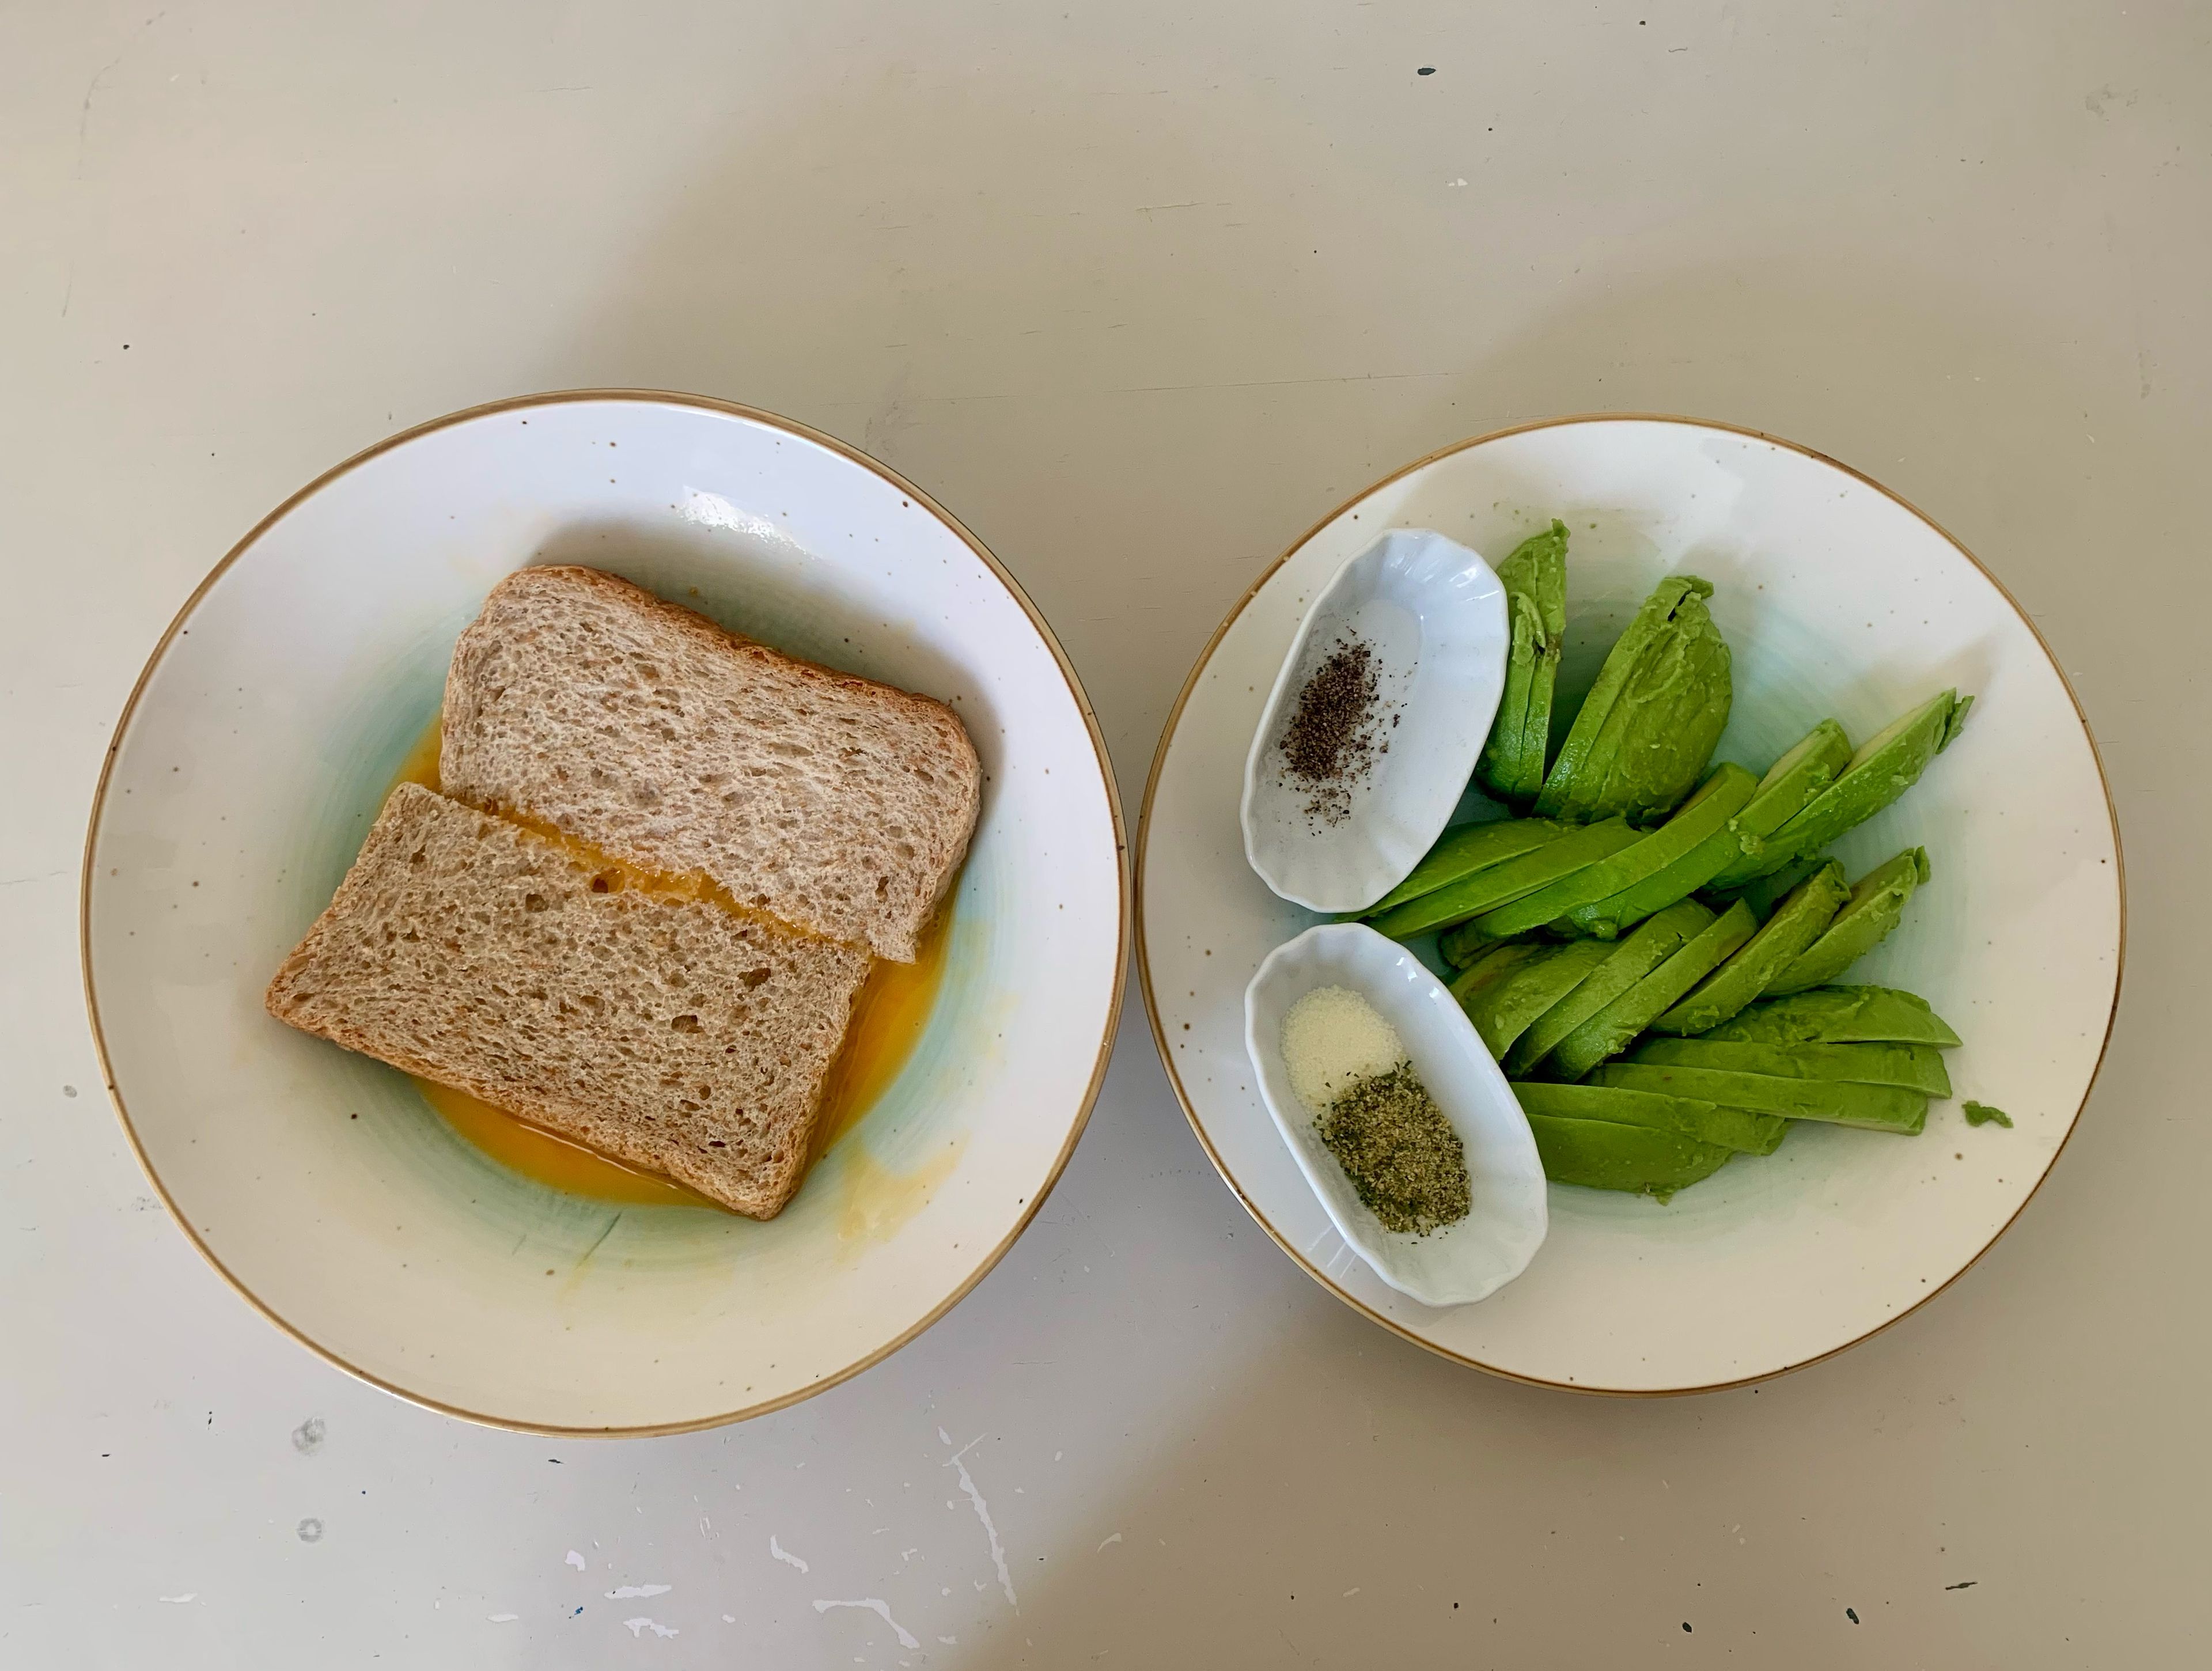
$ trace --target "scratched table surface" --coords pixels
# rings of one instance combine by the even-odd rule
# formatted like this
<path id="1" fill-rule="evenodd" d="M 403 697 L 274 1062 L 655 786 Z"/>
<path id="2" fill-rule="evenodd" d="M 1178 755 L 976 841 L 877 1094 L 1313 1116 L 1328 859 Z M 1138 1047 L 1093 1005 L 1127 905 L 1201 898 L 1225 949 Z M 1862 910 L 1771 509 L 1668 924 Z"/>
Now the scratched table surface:
<path id="1" fill-rule="evenodd" d="M 1680 0 L 1555 4 L 773 0 L 438 6 L 14 0 L 0 25 L 0 1663 L 10 1667 L 1491 1666 L 2101 1667 L 2193 1663 L 2207 1545 L 2202 1018 L 2208 914 L 2203 444 L 2212 410 L 2212 26 L 2194 2 L 1770 5 Z M 1398 464 L 1468 434 L 1566 410 L 1661 409 L 1768 428 L 1873 471 L 1960 535 L 2038 618 L 2099 731 L 2127 839 L 2132 906 L 2125 1000 L 2103 1077 L 2071 1145 L 2010 1235 L 1948 1291 L 1867 1345 L 1769 1385 L 1685 1400 L 1601 1401 L 1531 1389 L 1453 1366 L 1363 1322 L 1289 1264 L 1218 1181 L 1169 1091 L 1133 993 L 1089 1135 L 1029 1234 L 958 1309 L 886 1364 L 781 1414 L 686 1437 L 561 1443 L 458 1424 L 355 1383 L 271 1329 L 203 1264 L 156 1203 L 102 1095 L 76 970 L 76 860 L 101 750 L 143 656 L 199 576 L 265 509 L 330 464 L 401 426 L 509 392 L 595 384 L 681 387 L 777 409 L 863 446 L 939 495 L 1016 572 L 1063 638 L 1102 715 L 1132 821 L 1158 732 L 1192 658 L 1264 564 L 1340 499 Z"/>

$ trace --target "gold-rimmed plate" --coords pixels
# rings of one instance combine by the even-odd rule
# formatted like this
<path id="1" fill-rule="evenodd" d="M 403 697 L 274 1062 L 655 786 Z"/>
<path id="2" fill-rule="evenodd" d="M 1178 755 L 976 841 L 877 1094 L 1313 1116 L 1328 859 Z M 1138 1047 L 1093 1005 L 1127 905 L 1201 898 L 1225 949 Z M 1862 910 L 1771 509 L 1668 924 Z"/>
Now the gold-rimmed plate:
<path id="1" fill-rule="evenodd" d="M 1120 813 L 1107 757 L 1073 670 L 1013 580 L 950 514 L 875 461 L 798 424 L 727 403 L 646 392 L 588 392 L 509 400 L 425 424 L 334 468 L 275 511 L 215 568 L 155 650 L 112 742 L 88 837 L 81 922 L 88 1000 L 111 1091 L 147 1170 L 198 1249 L 270 1318 L 346 1370 L 449 1413 L 543 1431 L 636 1433 L 707 1425 L 788 1404 L 877 1361 L 945 1312 L 1010 1247 L 1065 1165 L 1101 1083 L 1121 992 L 1124 911 Z M 856 1127 L 830 1147 L 781 1217 L 763 1224 L 702 1207 L 611 1204 L 551 1189 L 472 1147 L 397 1072 L 284 1027 L 262 1012 L 262 989 L 342 877 L 402 763 L 437 712 L 453 641 L 501 574 L 534 561 L 602 566 L 789 652 L 943 698 L 962 714 L 984 764 L 984 805 L 953 902 L 944 980 L 913 1054 Z"/>
<path id="2" fill-rule="evenodd" d="M 1193 670 L 1156 755 L 1139 832 L 1137 928 L 1140 978 L 1159 1049 L 1196 1133 L 1233 1190 L 1288 1255 L 1355 1309 L 1455 1361 L 1536 1383 L 1624 1395 L 1723 1388 L 1802 1366 L 1860 1340 L 1922 1303 L 1966 1268 L 2018 1215 L 2072 1131 L 2100 1060 L 2118 999 L 2124 894 L 2118 830 L 2090 733 L 2063 677 L 2024 614 L 1972 555 L 1920 513 L 1872 481 L 1808 450 L 1748 431 L 1669 417 L 1592 416 L 1533 425 L 1462 443 L 1401 471 L 1347 504 L 1292 547 L 1231 613 Z M 1734 1165 L 1667 1204 L 1553 1185 L 1548 1241 L 1519 1280 L 1480 1305 L 1432 1310 L 1393 1292 L 1343 1245 L 1267 1118 L 1244 1054 L 1240 996 L 1260 959 L 1316 919 L 1273 896 L 1244 863 L 1237 814 L 1242 763 L 1276 669 L 1310 599 L 1345 560 L 1387 527 L 1433 527 L 1495 558 L 1556 514 L 1571 526 L 1566 692 L 1578 693 L 1655 580 L 1691 571 L 1716 583 L 1713 609 L 1735 653 L 1735 708 L 1718 753 L 1759 770 L 1822 716 L 1834 715 L 1856 740 L 1949 684 L 1977 697 L 1966 730 L 1911 793 L 1837 845 L 1853 876 L 1905 846 L 1925 846 L 1935 870 L 1902 927 L 1851 974 L 1922 993 L 1964 1037 L 1948 1060 L 1960 1095 L 2006 1109 L 2015 1125 L 1968 1127 L 1956 1102 L 1937 1103 L 1917 1139 L 1806 1125 L 1776 1155 Z"/>

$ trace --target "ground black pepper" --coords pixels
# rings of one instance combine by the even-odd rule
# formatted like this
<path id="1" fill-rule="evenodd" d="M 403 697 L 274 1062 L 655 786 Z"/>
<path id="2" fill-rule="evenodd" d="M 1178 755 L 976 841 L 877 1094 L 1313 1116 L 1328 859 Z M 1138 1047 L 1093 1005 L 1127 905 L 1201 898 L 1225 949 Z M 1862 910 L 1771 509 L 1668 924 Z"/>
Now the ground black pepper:
<path id="1" fill-rule="evenodd" d="M 1376 756 L 1389 750 L 1376 736 L 1380 676 L 1373 650 L 1363 639 L 1340 635 L 1326 658 L 1304 684 L 1280 744 L 1287 776 L 1310 796 L 1304 811 L 1310 820 L 1331 824 L 1340 822 L 1351 810 L 1351 790 L 1370 773 Z"/>
<path id="2" fill-rule="evenodd" d="M 1339 1163 L 1362 1202 L 1393 1232 L 1424 1235 L 1466 1217 L 1471 1209 L 1471 1188 L 1462 1143 L 1408 1061 L 1385 1072 L 1357 1082 L 1337 1097 L 1317 1121 L 1315 1132 Z"/>

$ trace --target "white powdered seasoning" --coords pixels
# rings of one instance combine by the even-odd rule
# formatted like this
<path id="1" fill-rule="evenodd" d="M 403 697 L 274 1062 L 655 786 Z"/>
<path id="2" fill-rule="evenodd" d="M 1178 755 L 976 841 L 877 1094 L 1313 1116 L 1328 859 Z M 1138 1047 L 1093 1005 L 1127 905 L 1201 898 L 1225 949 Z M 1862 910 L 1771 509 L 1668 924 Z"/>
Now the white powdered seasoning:
<path id="1" fill-rule="evenodd" d="M 1408 1057 L 1400 1036 L 1391 1024 L 1359 993 L 1343 986 L 1328 986 L 1309 992 L 1292 1006 L 1285 1018 L 1281 1046 L 1296 1096 L 1317 1117 L 1352 1083 L 1386 1072 Z"/>

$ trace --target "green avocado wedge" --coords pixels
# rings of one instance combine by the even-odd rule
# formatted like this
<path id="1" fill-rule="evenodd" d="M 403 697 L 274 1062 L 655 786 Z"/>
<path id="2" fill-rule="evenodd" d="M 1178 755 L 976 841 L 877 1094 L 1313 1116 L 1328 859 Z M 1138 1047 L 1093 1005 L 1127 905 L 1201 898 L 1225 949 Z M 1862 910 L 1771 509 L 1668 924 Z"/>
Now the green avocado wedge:
<path id="1" fill-rule="evenodd" d="M 1530 940 L 1490 945 L 1474 961 L 1452 978 L 1448 987 L 1463 1007 L 1473 996 L 1533 957 L 1542 957 L 1554 948 Z"/>
<path id="2" fill-rule="evenodd" d="M 1595 971 L 1613 949 L 1597 942 L 1577 942 L 1554 945 L 1520 944 L 1490 949 L 1449 987 L 1493 1056 L 1501 1058 L 1528 1027 Z"/>
<path id="3" fill-rule="evenodd" d="M 1530 941 L 1518 941 L 1492 945 L 1449 982 L 1448 989 L 1464 1012 L 1473 1018 L 1480 1007 L 1494 1003 L 1498 996 L 1492 989 L 1530 962 L 1547 960 L 1557 948 Z"/>
<path id="4" fill-rule="evenodd" d="M 1733 1158 L 1735 1151 L 1664 1130 L 1602 1121 L 1554 1118 L 1532 1115 L 1527 1118 L 1547 1177 L 1555 1182 L 1652 1195 L 1663 1202 L 1676 1191 L 1708 1178 Z"/>
<path id="5" fill-rule="evenodd" d="M 1706 605 L 1712 585 L 1694 576 L 1676 575 L 1660 581 L 1609 653 L 1554 759 L 1534 807 L 1538 814 L 1580 823 L 1622 814 L 1638 823 L 1650 823 L 1674 809 L 1699 781 L 1728 720 L 1732 691 L 1729 651 Z"/>
<path id="6" fill-rule="evenodd" d="M 1608 953 L 1590 975 L 1528 1026 L 1500 1060 L 1509 1075 L 1522 1076 L 1538 1065 L 1563 1039 L 1670 957 L 1686 940 L 1711 921 L 1711 914 L 1693 902 L 1685 902 L 1652 918 L 1620 942 L 1569 942 L 1603 945 Z"/>
<path id="7" fill-rule="evenodd" d="M 1709 888 L 1706 897 L 1717 899 L 1732 898 L 1747 905 L 1758 921 L 1764 922 L 1788 894 L 1828 861 L 1824 856 L 1795 859 L 1778 870 L 1726 892 Z"/>
<path id="8" fill-rule="evenodd" d="M 1771 838 L 1820 794 L 1848 768 L 1854 751 L 1840 723 L 1831 718 L 1823 720 L 1770 766 L 1737 824 L 1741 858 L 1761 863 Z"/>
<path id="9" fill-rule="evenodd" d="M 1725 763 L 1680 811 L 1662 826 L 1610 856 L 1475 920 L 1477 931 L 1492 938 L 1504 938 L 1543 927 L 1581 905 L 1610 896 L 1655 875 L 1711 835 L 1722 830 L 1753 785 L 1749 772 Z"/>
<path id="10" fill-rule="evenodd" d="M 1723 829 L 1653 877 L 1612 896 L 1572 909 L 1551 926 L 1554 933 L 1612 939 L 1655 911 L 1697 892 L 1707 877 L 1730 860 L 1739 850 L 1733 831 Z"/>
<path id="11" fill-rule="evenodd" d="M 1929 1044 L 1940 1049 L 1958 1047 L 1960 1038 L 1920 996 L 1903 990 L 1874 986 L 1832 986 L 1757 1003 L 1701 1035 L 1708 1040 L 1776 1043 L 1891 1042 Z"/>
<path id="12" fill-rule="evenodd" d="M 1554 887 L 1569 887 L 1583 897 L 1559 912 L 1564 930 L 1607 939 L 1692 894 L 1735 849 L 1733 825 L 1758 787 L 1750 772 L 1732 763 L 1723 763 L 1664 824 L 1607 861 Z M 1505 913 L 1529 916 L 1543 896 L 1540 893 L 1504 908 Z M 1607 870 L 1620 878 L 1613 892 L 1593 897 L 1588 890 L 1604 879 Z M 1526 924 L 1532 928 L 1553 919 L 1535 917 Z"/>
<path id="13" fill-rule="evenodd" d="M 1924 1123 L 1928 1098 L 1919 1092 L 1893 1086 L 1628 1061 L 1609 1063 L 1595 1070 L 1589 1083 L 1695 1098 L 1753 1111 L 1906 1134 L 1918 1133 Z"/>
<path id="14" fill-rule="evenodd" d="M 1851 749 L 1839 724 L 1826 719 L 1771 766 L 1729 824 L 1658 874 L 1620 895 L 1569 914 L 1564 927 L 1569 931 L 1609 938 L 1654 911 L 1710 884 L 1750 851 L 1764 848 L 1766 838 L 1827 786 L 1849 759 Z M 1782 896 L 1817 866 L 1810 863 L 1768 895 L 1753 900 L 1753 909 L 1762 921 Z M 1756 880 L 1745 890 L 1746 897 L 1764 884 Z"/>
<path id="15" fill-rule="evenodd" d="M 1555 841 L 1568 833 L 1567 827 L 1550 820 L 1507 819 L 1459 826 L 1446 831 L 1401 883 L 1356 917 L 1371 918 Z"/>
<path id="16" fill-rule="evenodd" d="M 1767 987 L 1768 995 L 1789 994 L 1832 982 L 1894 930 L 1915 890 L 1930 878 L 1930 866 L 1924 849 L 1915 848 L 1895 856 L 1853 884 L 1850 897 L 1821 935 Z"/>
<path id="17" fill-rule="evenodd" d="M 1765 1155 L 1778 1146 L 1788 1126 L 1781 1116 L 1756 1114 L 1698 1100 L 1611 1087 L 1516 1081 L 1513 1092 L 1525 1115 L 1563 1120 L 1587 1120 L 1666 1130 L 1745 1153 Z"/>
<path id="18" fill-rule="evenodd" d="M 1895 801 L 1917 781 L 1934 757 L 1949 745 L 1960 732 L 1973 699 L 1947 690 L 1891 724 L 1858 749 L 1843 774 L 1766 841 L 1757 860 L 1747 855 L 1713 880 L 1713 887 L 1724 890 L 1777 869 L 1796 857 L 1818 852 L 1844 833 Z"/>
<path id="19" fill-rule="evenodd" d="M 1466 923 L 1441 934 L 1437 941 L 1438 954 L 1453 970 L 1464 970 L 1473 966 L 1494 943 L 1486 941 Z"/>
<path id="20" fill-rule="evenodd" d="M 1939 1050 L 1929 1045 L 1893 1042 L 1770 1044 L 1696 1038 L 1682 1039 L 1660 1037 L 1638 1045 L 1630 1061 L 1896 1086 L 1933 1097 L 1949 1097 L 1953 1089 Z"/>
<path id="21" fill-rule="evenodd" d="M 1490 795 L 1516 807 L 1526 807 L 1540 793 L 1545 775 L 1553 694 L 1565 631 L 1565 568 L 1569 530 L 1556 518 L 1547 528 L 1522 541 L 1498 567 L 1496 573 L 1505 590 L 1511 642 L 1503 692 L 1492 729 L 1475 767 L 1474 778 Z"/>
<path id="22" fill-rule="evenodd" d="M 1705 1033 L 1759 997 L 1768 983 L 1816 940 L 1848 896 L 1840 866 L 1831 862 L 1804 881 L 1785 898 L 1759 931 L 1680 1002 L 1652 1022 L 1654 1030 L 1679 1036 Z"/>
<path id="23" fill-rule="evenodd" d="M 1546 1065 L 1546 1072 L 1561 1080 L 1578 1079 L 1596 1065 L 1625 1049 L 1634 1039 L 1754 934 L 1758 926 L 1748 909 L 1739 902 L 1728 908 L 1649 975 L 1568 1034 L 1553 1049 Z"/>
<path id="24" fill-rule="evenodd" d="M 1479 870 L 1460 880 L 1400 904 L 1374 917 L 1369 925 L 1386 936 L 1402 940 L 1423 933 L 1458 924 L 1532 892 L 1626 848 L 1639 838 L 1623 818 L 1615 818 L 1573 830 L 1516 856 Z M 1462 965 L 1469 957 L 1463 956 L 1452 960 Z M 1497 936 L 1478 935 L 1476 940 L 1493 939 Z"/>

